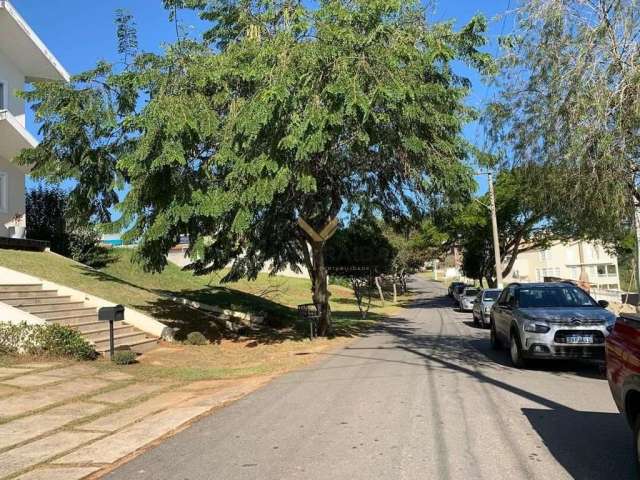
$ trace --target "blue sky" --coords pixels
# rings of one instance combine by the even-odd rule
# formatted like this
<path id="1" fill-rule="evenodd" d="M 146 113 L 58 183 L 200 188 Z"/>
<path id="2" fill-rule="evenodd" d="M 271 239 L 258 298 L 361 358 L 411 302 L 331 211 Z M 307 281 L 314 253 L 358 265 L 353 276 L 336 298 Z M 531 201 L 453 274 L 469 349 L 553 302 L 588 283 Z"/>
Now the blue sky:
<path id="1" fill-rule="evenodd" d="M 140 48 L 146 51 L 159 51 L 163 43 L 175 41 L 175 26 L 168 21 L 168 13 L 162 8 L 160 0 L 101 0 L 97 1 L 75 0 L 12 0 L 12 3 L 69 72 L 75 74 L 92 67 L 100 60 L 118 60 L 113 19 L 115 10 L 121 8 L 129 10 L 134 16 L 138 29 Z M 459 27 L 478 13 L 483 13 L 490 21 L 489 33 L 490 45 L 486 48 L 492 53 L 496 52 L 496 39 L 502 31 L 508 32 L 512 27 L 512 18 L 502 16 L 509 7 L 515 5 L 517 0 L 444 0 L 435 3 L 432 20 L 439 21 L 454 20 Z M 474 72 L 461 67 L 461 72 L 472 80 L 474 87 L 468 101 L 470 105 L 478 106 L 492 94 L 482 83 L 482 79 Z M 180 12 L 180 22 L 195 37 L 202 29 L 202 25 L 193 13 Z M 481 131 L 474 125 L 469 125 L 464 132 L 469 140 L 482 144 Z M 29 117 L 29 129 L 36 134 L 36 127 Z M 481 190 L 485 189 L 486 182 L 479 179 Z"/>

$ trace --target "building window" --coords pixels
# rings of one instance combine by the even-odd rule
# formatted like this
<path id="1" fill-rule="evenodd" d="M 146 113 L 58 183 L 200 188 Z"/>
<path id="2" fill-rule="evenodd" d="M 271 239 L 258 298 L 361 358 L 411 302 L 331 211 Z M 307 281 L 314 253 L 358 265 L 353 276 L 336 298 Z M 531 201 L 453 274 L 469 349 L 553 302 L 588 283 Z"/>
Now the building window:
<path id="1" fill-rule="evenodd" d="M 615 277 L 617 274 L 617 270 L 616 265 L 615 265 L 610 264 L 606 265 L 602 264 L 604 265 L 598 265 L 597 268 L 598 276 L 603 277 Z"/>
<path id="2" fill-rule="evenodd" d="M 541 261 L 546 261 L 550 258 L 550 254 L 549 250 L 540 250 L 539 253 L 539 257 Z"/>
<path id="3" fill-rule="evenodd" d="M 0 212 L 6 213 L 8 210 L 8 175 L 4 172 L 0 172 Z"/>
<path id="4" fill-rule="evenodd" d="M 554 268 L 547 268 L 537 269 L 536 274 L 537 272 L 537 279 L 539 282 L 543 282 L 545 278 L 559 278 L 560 276 L 560 268 L 556 267 Z"/>

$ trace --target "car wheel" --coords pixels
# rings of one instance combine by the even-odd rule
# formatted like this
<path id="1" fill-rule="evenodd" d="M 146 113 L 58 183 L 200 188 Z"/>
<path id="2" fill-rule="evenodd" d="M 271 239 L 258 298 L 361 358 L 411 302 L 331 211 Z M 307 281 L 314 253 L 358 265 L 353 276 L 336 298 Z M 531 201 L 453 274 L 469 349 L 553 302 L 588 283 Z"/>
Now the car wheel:
<path id="1" fill-rule="evenodd" d="M 481 326 L 482 328 L 486 328 L 486 320 L 484 312 L 481 312 L 480 314 Z"/>
<path id="2" fill-rule="evenodd" d="M 478 323 L 478 319 L 477 316 L 475 312 L 476 311 L 472 312 L 473 322 L 474 326 L 477 326 L 479 322 Z"/>
<path id="3" fill-rule="evenodd" d="M 517 368 L 525 368 L 526 364 L 526 361 L 523 356 L 519 338 L 518 335 L 512 332 L 510 340 L 510 346 L 509 350 L 510 352 L 510 356 L 513 366 Z"/>
<path id="4" fill-rule="evenodd" d="M 492 320 L 490 323 L 490 344 L 492 349 L 494 350 L 498 350 L 502 349 L 502 344 L 497 334 L 494 323 Z"/>

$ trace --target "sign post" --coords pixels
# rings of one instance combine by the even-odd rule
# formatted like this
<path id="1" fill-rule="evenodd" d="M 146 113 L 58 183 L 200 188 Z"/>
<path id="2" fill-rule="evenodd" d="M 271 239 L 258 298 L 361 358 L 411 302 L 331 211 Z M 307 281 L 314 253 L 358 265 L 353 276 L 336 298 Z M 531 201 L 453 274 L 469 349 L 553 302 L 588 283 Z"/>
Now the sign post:
<path id="1" fill-rule="evenodd" d="M 121 305 L 117 305 L 113 307 L 103 307 L 98 310 L 98 321 L 109 321 L 109 332 L 110 354 L 110 359 L 113 360 L 114 352 L 115 348 L 114 341 L 114 322 L 124 320 L 124 307 Z"/>

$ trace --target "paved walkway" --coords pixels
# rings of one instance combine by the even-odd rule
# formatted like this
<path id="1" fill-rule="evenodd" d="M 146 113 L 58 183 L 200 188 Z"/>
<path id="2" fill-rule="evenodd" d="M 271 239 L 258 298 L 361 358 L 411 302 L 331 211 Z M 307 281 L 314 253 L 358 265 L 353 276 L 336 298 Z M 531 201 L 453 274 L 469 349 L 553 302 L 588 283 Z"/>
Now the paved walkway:
<path id="1" fill-rule="evenodd" d="M 192 421 L 216 408 L 245 395 L 268 381 L 268 377 L 228 381 L 205 381 L 182 385 L 161 382 L 147 383 L 134 382 L 132 375 L 119 371 L 102 372 L 90 364 L 65 365 L 53 363 L 22 364 L 17 367 L 0 367 L 0 479 L 31 480 L 77 480 L 90 476 L 98 476 L 141 449 L 189 425 Z"/>
<path id="2" fill-rule="evenodd" d="M 385 323 L 374 333 L 337 352 L 326 354 L 326 360 L 279 378 L 257 392 L 200 421 L 108 475 L 109 480 L 254 480 L 325 480 L 426 479 L 443 480 L 554 479 L 635 479 L 630 431 L 614 406 L 606 381 L 596 367 L 580 364 L 545 364 L 524 372 L 510 367 L 506 352 L 493 352 L 489 347 L 488 330 L 473 328 L 470 314 L 455 312 L 441 285 L 419 281 L 413 286 L 422 292 L 402 317 Z"/>

